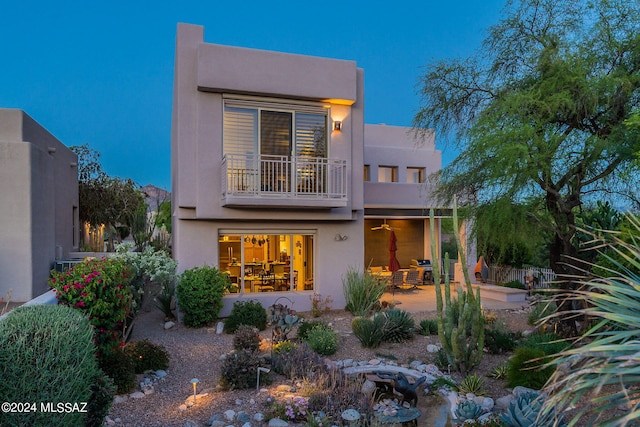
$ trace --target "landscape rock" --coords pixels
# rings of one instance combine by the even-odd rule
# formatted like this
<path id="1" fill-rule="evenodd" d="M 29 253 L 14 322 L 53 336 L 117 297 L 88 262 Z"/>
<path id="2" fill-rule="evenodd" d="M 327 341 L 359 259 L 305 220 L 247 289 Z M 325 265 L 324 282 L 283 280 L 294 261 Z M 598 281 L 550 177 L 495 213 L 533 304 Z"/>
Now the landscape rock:
<path id="1" fill-rule="evenodd" d="M 270 427 L 288 427 L 288 422 L 278 418 L 273 418 L 269 420 L 268 425 Z"/>

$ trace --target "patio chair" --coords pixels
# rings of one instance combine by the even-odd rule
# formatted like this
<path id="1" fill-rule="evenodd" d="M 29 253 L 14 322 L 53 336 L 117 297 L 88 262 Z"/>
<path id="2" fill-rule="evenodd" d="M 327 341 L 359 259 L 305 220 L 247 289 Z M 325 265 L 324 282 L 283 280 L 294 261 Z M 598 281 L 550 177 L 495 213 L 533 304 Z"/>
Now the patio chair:
<path id="1" fill-rule="evenodd" d="M 394 289 L 398 289 L 404 291 L 409 291 L 416 288 L 416 285 L 408 284 L 404 276 L 404 271 L 394 271 L 391 277 L 391 287 Z M 408 275 L 412 271 L 409 271 Z"/>
<path id="2" fill-rule="evenodd" d="M 393 290 L 396 289 L 404 289 L 405 284 L 404 281 L 404 272 L 402 271 L 394 271 L 391 276 L 391 279 L 389 284 L 389 288 Z"/>
<path id="3" fill-rule="evenodd" d="M 422 282 L 419 276 L 420 276 L 420 271 L 417 269 L 413 269 L 408 271 L 407 275 L 404 281 L 405 286 L 406 286 L 410 289 L 417 289 L 418 285 L 422 285 Z"/>

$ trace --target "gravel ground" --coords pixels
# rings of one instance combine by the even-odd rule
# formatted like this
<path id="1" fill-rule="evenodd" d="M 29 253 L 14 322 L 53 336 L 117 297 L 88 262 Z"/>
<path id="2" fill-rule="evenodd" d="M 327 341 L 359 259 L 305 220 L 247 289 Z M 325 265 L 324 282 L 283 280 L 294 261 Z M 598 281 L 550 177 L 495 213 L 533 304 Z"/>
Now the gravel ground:
<path id="1" fill-rule="evenodd" d="M 168 375 L 156 384 L 154 393 L 139 399 L 129 398 L 113 405 L 110 415 L 111 420 L 116 420 L 116 425 L 129 426 L 203 426 L 211 416 L 229 409 L 246 411 L 251 415 L 264 410 L 263 404 L 266 397 L 264 393 L 258 394 L 255 389 L 238 391 L 220 391 L 216 388 L 220 375 L 220 356 L 232 349 L 233 335 L 216 334 L 215 327 L 197 329 L 187 328 L 179 323 L 169 330 L 164 329 L 164 316 L 158 309 L 151 305 L 143 307 L 139 314 L 131 337 L 132 341 L 147 339 L 166 348 L 171 357 Z M 375 357 L 394 357 L 398 363 L 407 363 L 416 359 L 429 363 L 433 361 L 433 355 L 426 352 L 426 344 L 439 342 L 437 337 L 426 337 L 418 335 L 409 343 L 396 344 L 386 343 L 376 349 L 364 349 L 350 330 L 352 315 L 346 311 L 334 310 L 319 318 L 331 324 L 340 336 L 339 351 L 330 358 L 336 360 L 350 358 L 357 360 L 368 360 Z M 512 330 L 531 329 L 526 323 L 526 313 L 503 310 L 494 312 Z M 483 375 L 505 360 L 506 356 L 485 355 L 481 366 L 474 372 Z M 195 377 L 199 380 L 198 393 L 209 393 L 204 397 L 199 398 L 196 405 L 184 410 L 179 409 L 194 392 L 190 380 Z M 487 378 L 487 390 L 490 397 L 497 398 L 507 393 L 502 382 Z M 425 318 L 434 318 L 435 312 L 412 313 L 416 323 Z M 279 385 L 288 382 L 282 377 L 276 376 L 275 380 L 268 388 L 271 392 Z M 271 331 L 267 329 L 260 334 L 265 338 L 270 338 Z M 311 318 L 310 313 L 301 313 L 307 318 Z"/>

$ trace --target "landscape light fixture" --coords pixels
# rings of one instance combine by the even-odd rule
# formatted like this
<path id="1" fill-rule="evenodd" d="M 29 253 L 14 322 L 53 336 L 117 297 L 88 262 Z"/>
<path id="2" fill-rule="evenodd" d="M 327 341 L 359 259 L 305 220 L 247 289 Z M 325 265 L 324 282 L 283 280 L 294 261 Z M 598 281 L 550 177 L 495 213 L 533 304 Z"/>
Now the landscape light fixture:
<path id="1" fill-rule="evenodd" d="M 260 373 L 262 372 L 266 374 L 270 373 L 271 371 L 271 369 L 264 367 L 258 367 L 257 370 L 257 378 L 256 391 L 259 391 L 260 377 Z"/>
<path id="2" fill-rule="evenodd" d="M 194 402 L 193 400 L 194 406 L 196 402 L 197 390 L 197 385 L 199 382 L 200 381 L 196 378 L 192 378 L 190 382 L 191 382 L 193 386 L 194 398 Z"/>

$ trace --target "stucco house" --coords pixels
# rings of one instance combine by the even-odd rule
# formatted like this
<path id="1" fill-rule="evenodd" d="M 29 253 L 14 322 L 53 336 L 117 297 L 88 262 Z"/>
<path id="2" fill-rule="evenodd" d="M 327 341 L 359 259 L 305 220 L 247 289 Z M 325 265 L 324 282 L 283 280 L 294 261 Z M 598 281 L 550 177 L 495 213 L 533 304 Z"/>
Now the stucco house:
<path id="1" fill-rule="evenodd" d="M 0 297 L 6 298 L 10 291 L 12 302 L 25 302 L 47 291 L 47 280 L 56 259 L 67 258 L 70 251 L 78 251 L 78 197 L 77 156 L 43 127 L 23 111 L 15 109 L 0 109 L 0 218 Z"/>
<path id="2" fill-rule="evenodd" d="M 279 300 L 300 310 L 309 310 L 313 293 L 333 297 L 335 307 L 344 307 L 342 279 L 349 268 L 362 269 L 373 261 L 382 266 L 388 259 L 388 232 L 375 226 L 385 221 L 397 228 L 400 262 L 406 268 L 412 258 L 430 258 L 426 175 L 441 168 L 441 156 L 431 137 L 418 146 L 407 128 L 364 124 L 364 72 L 355 62 L 218 45 L 204 42 L 204 28 L 180 23 L 178 27 L 175 60 L 172 139 L 173 252 L 181 270 L 209 264 L 229 273 L 237 291 L 224 297 L 223 316 L 229 313 L 235 300 L 255 299 L 267 306 Z"/>

